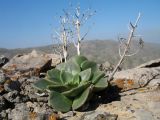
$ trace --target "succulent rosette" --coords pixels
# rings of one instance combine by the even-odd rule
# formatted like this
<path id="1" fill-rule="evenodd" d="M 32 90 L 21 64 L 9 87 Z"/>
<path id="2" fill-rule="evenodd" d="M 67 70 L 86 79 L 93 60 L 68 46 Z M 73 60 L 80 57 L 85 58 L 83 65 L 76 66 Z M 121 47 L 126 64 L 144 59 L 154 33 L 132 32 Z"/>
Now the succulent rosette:
<path id="1" fill-rule="evenodd" d="M 82 56 L 75 56 L 69 60 L 65 63 L 62 63 L 55 68 L 48 71 L 46 77 L 37 81 L 38 82 L 34 83 L 34 87 L 38 89 L 38 90 L 45 91 L 45 90 L 49 91 L 49 105 L 53 107 L 55 110 L 63 112 L 67 112 L 71 110 L 75 110 L 81 107 L 88 100 L 89 96 L 95 92 L 97 92 L 103 90 L 108 87 L 108 85 L 107 78 L 104 78 L 105 75 L 104 72 L 100 71 L 99 70 L 96 63 L 88 60 L 86 57 Z"/>

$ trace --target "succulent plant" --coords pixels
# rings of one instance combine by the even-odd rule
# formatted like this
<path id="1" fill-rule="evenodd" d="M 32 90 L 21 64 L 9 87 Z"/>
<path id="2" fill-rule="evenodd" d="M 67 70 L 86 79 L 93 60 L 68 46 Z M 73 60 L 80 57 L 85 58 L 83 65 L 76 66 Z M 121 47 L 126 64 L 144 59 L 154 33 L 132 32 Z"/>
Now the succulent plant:
<path id="1" fill-rule="evenodd" d="M 98 91 L 103 90 L 108 87 L 108 83 L 106 78 L 104 78 L 105 74 L 101 71 L 98 70 L 97 65 L 95 62 L 90 62 L 92 61 L 87 60 L 87 58 L 83 56 L 76 56 L 71 59 L 65 63 L 63 63 L 59 65 L 54 69 L 47 71 L 47 73 L 46 77 L 34 83 L 34 87 L 40 90 L 45 90 L 49 91 L 49 105 L 53 107 L 55 110 L 59 111 L 66 112 L 70 110 L 75 110 L 81 107 L 88 99 L 91 94 Z"/>

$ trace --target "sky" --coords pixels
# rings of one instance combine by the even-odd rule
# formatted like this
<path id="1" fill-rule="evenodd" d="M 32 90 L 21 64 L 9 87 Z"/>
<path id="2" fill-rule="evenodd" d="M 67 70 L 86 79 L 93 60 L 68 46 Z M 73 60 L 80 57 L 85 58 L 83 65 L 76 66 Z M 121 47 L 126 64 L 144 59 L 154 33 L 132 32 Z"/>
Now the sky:
<path id="1" fill-rule="evenodd" d="M 116 40 L 119 35 L 127 36 L 128 32 L 128 27 L 130 20 L 134 23 L 137 17 L 139 12 L 141 12 L 142 16 L 138 24 L 137 33 L 138 35 L 142 35 L 144 41 L 151 42 L 160 43 L 160 0 L 0 0 L 0 48 L 21 48 L 39 46 L 48 45 L 53 43 L 51 36 L 54 32 L 53 28 L 57 25 L 58 21 L 57 16 L 61 15 L 63 14 L 62 10 L 67 8 L 70 1 L 75 7 L 80 3 L 81 11 L 85 10 L 90 7 L 97 11 L 95 15 L 91 18 L 90 18 L 82 29 L 82 33 L 84 33 L 88 30 L 86 29 L 91 26 L 91 29 L 86 38 L 87 40 L 91 40 L 100 39 L 100 40 L 109 39 Z"/>

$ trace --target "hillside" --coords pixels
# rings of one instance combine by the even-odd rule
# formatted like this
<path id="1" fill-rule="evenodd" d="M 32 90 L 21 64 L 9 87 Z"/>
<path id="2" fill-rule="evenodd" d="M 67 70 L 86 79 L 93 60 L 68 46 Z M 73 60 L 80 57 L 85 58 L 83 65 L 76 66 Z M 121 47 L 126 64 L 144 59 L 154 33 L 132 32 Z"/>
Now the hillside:
<path id="1" fill-rule="evenodd" d="M 82 47 L 82 54 L 87 56 L 88 58 L 93 60 L 99 63 L 104 63 L 102 62 L 108 61 L 113 64 L 114 64 L 118 61 L 119 57 L 118 52 L 118 43 L 117 41 L 105 40 L 96 40 L 92 41 L 87 41 L 83 42 Z M 151 60 L 155 59 L 160 58 L 160 44 L 150 43 L 145 43 L 144 48 L 136 55 L 128 58 L 123 66 L 123 68 L 131 68 L 138 65 Z M 30 52 L 34 49 L 35 49 L 42 52 L 49 53 L 53 53 L 53 50 L 52 45 L 48 45 L 50 46 L 46 46 L 31 48 L 7 49 L 1 48 L 0 51 L 0 55 L 4 55 L 10 58 L 17 54 L 29 53 Z M 69 52 L 70 50 L 70 56 L 72 56 L 74 55 L 76 51 L 72 44 L 71 46 L 70 44 Z"/>

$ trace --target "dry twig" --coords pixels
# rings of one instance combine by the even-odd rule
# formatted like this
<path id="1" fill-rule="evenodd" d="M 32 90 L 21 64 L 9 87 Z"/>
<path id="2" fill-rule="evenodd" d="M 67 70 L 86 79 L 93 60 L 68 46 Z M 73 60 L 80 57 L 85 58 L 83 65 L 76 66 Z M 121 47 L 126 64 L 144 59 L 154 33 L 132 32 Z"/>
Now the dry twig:
<path id="1" fill-rule="evenodd" d="M 135 36 L 134 33 L 137 27 L 137 25 L 141 16 L 140 12 L 136 20 L 135 24 L 132 24 L 130 21 L 130 32 L 127 40 L 127 42 L 125 38 L 120 38 L 119 51 L 120 59 L 118 63 L 111 74 L 109 76 L 108 81 L 114 80 L 113 79 L 113 77 L 117 70 L 120 66 L 124 60 L 126 58 L 124 57 L 132 56 L 138 53 L 139 51 L 139 49 L 135 52 L 131 54 L 126 54 L 129 52 L 130 46 L 132 40 Z M 143 47 L 143 40 L 141 39 L 140 38 L 139 43 L 140 47 Z M 122 44 L 124 45 L 124 50 L 122 54 L 121 49 Z"/>

